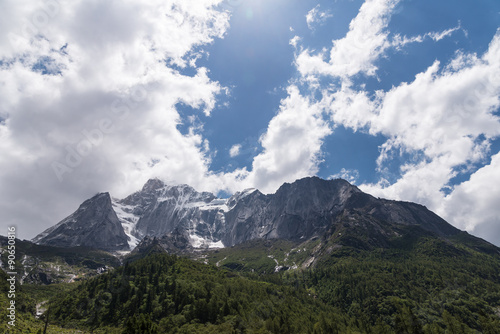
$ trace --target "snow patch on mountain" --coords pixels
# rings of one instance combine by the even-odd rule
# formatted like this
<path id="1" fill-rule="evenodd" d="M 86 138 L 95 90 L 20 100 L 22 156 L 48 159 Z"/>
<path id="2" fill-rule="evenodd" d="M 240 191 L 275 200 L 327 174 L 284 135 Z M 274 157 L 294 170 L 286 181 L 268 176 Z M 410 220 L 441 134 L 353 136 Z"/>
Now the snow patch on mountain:
<path id="1" fill-rule="evenodd" d="M 120 204 L 118 200 L 114 199 L 112 201 L 113 208 L 122 226 L 124 231 L 128 238 L 128 242 L 130 250 L 134 249 L 141 240 L 135 236 L 135 229 L 140 216 L 133 214 L 135 207 L 136 206 Z"/>
<path id="2" fill-rule="evenodd" d="M 200 236 L 195 234 L 190 234 L 192 235 L 189 235 L 190 242 L 192 247 L 197 248 L 208 248 L 213 249 L 220 248 L 224 248 L 224 244 L 220 240 L 216 242 L 212 240 L 208 239 L 206 239 Z"/>
<path id="3" fill-rule="evenodd" d="M 226 199 L 215 199 L 208 203 L 207 203 L 203 201 L 187 203 L 184 208 L 197 208 L 202 211 L 220 210 L 221 211 L 225 212 L 229 211 L 229 207 L 227 205 L 228 200 Z"/>

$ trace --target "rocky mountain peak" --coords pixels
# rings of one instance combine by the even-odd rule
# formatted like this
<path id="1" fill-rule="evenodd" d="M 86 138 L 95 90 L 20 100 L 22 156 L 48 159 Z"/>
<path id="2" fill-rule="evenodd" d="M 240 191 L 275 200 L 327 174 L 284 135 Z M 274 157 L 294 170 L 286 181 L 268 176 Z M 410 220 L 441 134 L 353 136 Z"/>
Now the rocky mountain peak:
<path id="1" fill-rule="evenodd" d="M 127 237 L 123 230 L 121 223 L 113 209 L 112 202 L 110 194 L 106 192 L 97 194 L 80 205 L 78 209 L 72 214 L 54 226 L 37 236 L 32 240 L 36 243 L 53 246 L 68 247 L 83 246 L 111 251 L 128 250 Z"/>
<path id="2" fill-rule="evenodd" d="M 230 210 L 235 207 L 237 203 L 238 203 L 245 198 L 251 195 L 263 195 L 261 192 L 254 188 L 249 188 L 239 192 L 237 192 L 228 199 L 226 203 L 229 210 Z"/>
<path id="3" fill-rule="evenodd" d="M 149 179 L 144 185 L 141 191 L 145 193 L 151 193 L 155 191 L 164 187 L 165 187 L 165 183 L 157 178 L 153 178 L 155 179 Z"/>
<path id="4" fill-rule="evenodd" d="M 287 194 L 300 192 L 301 193 L 305 192 L 309 194 L 317 195 L 322 193 L 326 194 L 327 193 L 333 194 L 340 193 L 344 196 L 348 196 L 349 194 L 361 192 L 357 187 L 351 184 L 347 181 L 343 179 L 339 179 L 325 180 L 318 177 L 308 177 L 297 180 L 292 183 L 285 183 L 277 190 L 276 195 L 283 193 Z"/>
<path id="5" fill-rule="evenodd" d="M 211 193 L 198 191 L 187 185 L 167 185 L 159 179 L 150 179 L 141 190 L 122 200 L 112 201 L 108 193 L 101 193 L 84 202 L 75 213 L 35 238 L 36 242 L 57 246 L 80 245 L 94 246 L 101 249 L 123 249 L 127 239 L 129 248 L 133 249 L 146 237 L 164 238 L 163 246 L 170 249 L 187 242 L 194 248 L 217 248 L 237 245 L 246 241 L 260 239 L 283 239 L 295 241 L 305 240 L 336 232 L 342 225 L 353 231 L 363 225 L 363 230 L 356 230 L 358 235 L 374 230 L 380 232 L 373 245 L 388 244 L 379 241 L 393 234 L 402 226 L 416 226 L 428 232 L 443 238 L 455 235 L 459 231 L 425 208 L 416 204 L 379 199 L 363 192 L 345 180 L 324 180 L 317 177 L 308 177 L 291 183 L 285 183 L 273 194 L 265 195 L 255 189 L 248 189 L 236 193 L 228 199 L 220 199 Z"/>

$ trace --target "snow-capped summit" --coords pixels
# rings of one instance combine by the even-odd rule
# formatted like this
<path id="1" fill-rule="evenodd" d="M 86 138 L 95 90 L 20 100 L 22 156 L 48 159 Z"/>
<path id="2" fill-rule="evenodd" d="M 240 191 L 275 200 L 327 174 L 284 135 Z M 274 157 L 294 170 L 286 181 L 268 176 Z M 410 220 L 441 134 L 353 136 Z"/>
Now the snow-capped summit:
<path id="1" fill-rule="evenodd" d="M 332 224 L 349 224 L 353 221 L 362 221 L 383 235 L 390 235 L 395 225 L 416 225 L 431 233 L 444 237 L 458 233 L 456 229 L 425 208 L 416 204 L 377 199 L 361 191 L 344 180 L 323 180 L 316 177 L 311 177 L 283 184 L 275 194 L 265 195 L 255 189 L 249 189 L 236 193 L 228 199 L 221 199 L 210 193 L 197 191 L 188 185 L 168 185 L 157 179 L 149 180 L 141 190 L 121 200 L 111 200 L 109 194 L 99 194 L 83 203 L 76 212 L 34 239 L 37 243 L 58 246 L 73 246 L 82 245 L 107 250 L 120 251 L 133 249 L 146 237 L 160 238 L 176 235 L 175 240 L 187 240 L 191 248 L 211 248 L 229 246 L 256 239 L 282 239 L 299 241 L 323 235 L 332 228 Z"/>
<path id="2" fill-rule="evenodd" d="M 117 214 L 122 221 L 124 228 L 133 242 L 130 243 L 131 248 L 137 244 L 137 240 L 141 239 L 145 236 L 151 236 L 160 237 L 171 232 L 177 228 L 184 231 L 190 238 L 194 247 L 201 247 L 207 245 L 217 244 L 220 240 L 216 232 L 220 227 L 221 221 L 219 211 L 223 210 L 220 199 L 208 192 L 198 192 L 193 188 L 187 185 L 168 185 L 157 179 L 153 179 L 146 183 L 142 190 L 131 195 L 122 200 L 116 201 Z"/>

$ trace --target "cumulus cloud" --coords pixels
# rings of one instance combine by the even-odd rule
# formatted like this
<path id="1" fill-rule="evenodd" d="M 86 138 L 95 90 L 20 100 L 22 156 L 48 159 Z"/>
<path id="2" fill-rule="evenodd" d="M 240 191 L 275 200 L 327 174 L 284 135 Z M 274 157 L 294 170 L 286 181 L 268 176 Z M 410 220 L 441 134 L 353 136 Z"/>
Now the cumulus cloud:
<path id="1" fill-rule="evenodd" d="M 316 54 L 307 49 L 300 53 L 296 60 L 297 67 L 300 73 L 305 77 L 316 74 L 343 77 L 353 76 L 359 73 L 363 73 L 369 75 L 374 75 L 377 69 L 374 64 L 374 60 L 378 59 L 391 44 L 387 39 L 388 33 L 386 30 L 390 16 L 394 8 L 399 2 L 399 0 L 367 0 L 361 7 L 359 13 L 350 23 L 350 29 L 344 38 L 334 41 L 329 54 L 323 52 Z"/>
<path id="2" fill-rule="evenodd" d="M 500 190 L 498 186 L 500 179 L 500 152 L 491 157 L 491 162 L 474 173 L 469 180 L 457 186 L 451 194 L 445 198 L 441 205 L 439 211 L 451 220 L 458 226 L 471 232 L 479 231 L 481 236 L 490 240 L 491 235 L 488 235 L 488 231 L 492 231 L 496 234 L 495 237 L 500 237 L 499 231 L 500 225 L 500 218 L 498 206 L 498 200 L 500 197 Z"/>
<path id="3" fill-rule="evenodd" d="M 218 96 L 226 91 L 221 85 L 211 79 L 207 69 L 195 66 L 198 55 L 192 50 L 223 36 L 228 26 L 229 14 L 216 9 L 218 0 L 186 1 L 129 1 L 124 3 L 101 1 L 47 1 L 40 3 L 29 1 L 3 2 L 1 11 L 0 66 L 0 152 L 0 207 L 2 224 L 19 224 L 19 237 L 30 237 L 53 224 L 75 209 L 82 200 L 98 191 L 111 191 L 114 196 L 123 196 L 137 189 L 151 176 L 174 175 L 177 182 L 189 183 L 202 188 L 217 188 L 219 183 L 208 172 L 210 161 L 209 144 L 194 126 L 184 135 L 176 128 L 182 121 L 175 106 L 180 103 L 193 107 L 208 117 L 215 106 Z M 178 67 L 194 66 L 194 76 L 180 74 Z"/>
<path id="4" fill-rule="evenodd" d="M 282 183 L 295 180 L 299 178 L 316 174 L 321 160 L 321 148 L 324 138 L 333 132 L 323 117 L 323 111 L 320 105 L 311 101 L 310 97 L 301 95 L 299 89 L 292 84 L 288 89 L 288 97 L 282 101 L 278 114 L 270 121 L 266 133 L 261 137 L 260 141 L 264 151 L 253 159 L 252 170 L 245 178 L 245 182 L 265 192 L 274 192 Z"/>
<path id="5" fill-rule="evenodd" d="M 334 126 L 340 125 L 372 134 L 385 136 L 387 140 L 380 148 L 380 155 L 377 162 L 381 177 L 378 183 L 361 185 L 362 189 L 378 196 L 413 201 L 425 204 L 459 227 L 478 230 L 488 222 L 494 221 L 493 216 L 500 216 L 500 212 L 492 206 L 480 210 L 481 206 L 463 205 L 468 209 L 460 211 L 463 218 L 459 219 L 453 208 L 468 200 L 472 203 L 480 201 L 482 195 L 473 191 L 472 184 L 479 184 L 480 175 L 498 173 L 491 167 L 485 167 L 473 174 L 470 181 L 454 188 L 449 182 L 463 171 L 473 171 L 474 166 L 486 163 L 490 153 L 490 142 L 500 135 L 500 119 L 495 113 L 500 106 L 500 31 L 496 34 L 483 56 L 457 51 L 456 57 L 447 64 L 442 65 L 437 61 L 425 71 L 416 75 L 412 82 L 399 84 L 387 91 L 367 92 L 363 86 L 355 87 L 350 79 L 356 75 L 375 76 L 377 71 L 376 62 L 390 50 L 402 50 L 408 43 L 420 43 L 426 40 L 437 42 L 461 29 L 461 25 L 439 32 L 432 32 L 412 37 L 391 36 L 388 26 L 389 19 L 398 1 L 382 0 L 366 0 L 356 18 L 352 20 L 349 31 L 344 38 L 334 41 L 332 49 L 319 52 L 303 49 L 296 57 L 296 66 L 308 88 L 322 93 L 321 104 Z M 399 170 L 394 173 L 388 167 L 395 156 L 403 161 Z M 339 79 L 329 86 L 320 83 L 321 76 Z M 486 190 L 483 194 L 491 193 L 496 201 L 500 198 L 495 191 Z M 351 176 L 345 171 L 334 176 Z M 450 195 L 446 196 L 445 188 L 452 191 Z M 494 159 L 490 165 L 495 165 L 498 160 Z"/>
<path id="6" fill-rule="evenodd" d="M 484 164 L 489 157 L 491 141 L 500 135 L 500 119 L 495 113 L 500 106 L 500 32 L 491 41 L 488 51 L 480 57 L 474 54 L 457 53 L 456 57 L 446 67 L 436 62 L 424 72 L 418 74 L 413 82 L 401 84 L 386 92 L 380 90 L 372 97 L 365 91 L 352 89 L 349 85 L 333 92 L 326 92 L 323 100 L 332 114 L 331 118 L 335 123 L 356 129 L 362 128 L 374 135 L 383 135 L 389 139 L 380 147 L 381 153 L 377 161 L 382 177 L 379 183 L 361 185 L 362 189 L 377 196 L 412 201 L 424 204 L 436 211 L 450 222 L 461 228 L 484 230 L 480 225 L 495 221 L 491 216 L 500 215 L 500 211 L 491 206 L 483 210 L 480 205 L 476 206 L 465 204 L 479 202 L 484 194 L 490 194 L 496 202 L 500 196 L 486 188 L 484 192 L 476 192 L 466 183 L 453 188 L 449 182 L 463 170 L 468 171 L 476 164 Z M 386 167 L 393 157 L 405 154 L 409 157 L 401 166 L 395 182 L 390 181 L 385 177 Z M 471 183 L 488 170 L 490 177 L 500 169 L 488 168 L 471 176 Z M 460 211 L 463 215 L 458 215 L 453 208 L 461 205 L 469 209 Z M 443 188 L 452 189 L 448 198 Z M 443 202 L 450 203 L 443 207 Z M 497 162 L 493 158 L 492 165 Z"/>
<path id="7" fill-rule="evenodd" d="M 396 150 L 423 156 L 423 161 L 405 164 L 401 168 L 402 177 L 396 182 L 387 187 L 380 185 L 364 187 L 370 191 L 382 195 L 425 203 L 434 209 L 438 208 L 444 197 L 442 190 L 458 172 L 459 167 L 467 168 L 471 164 L 484 163 L 489 153 L 491 140 L 500 136 L 500 119 L 494 113 L 500 106 L 500 62 L 498 61 L 500 53 L 500 33 L 496 34 L 488 50 L 482 57 L 466 57 L 475 61 L 462 62 L 462 68 L 457 68 L 456 61 L 452 71 L 449 66 L 440 71 L 440 65 L 437 61 L 425 72 L 419 74 L 412 83 L 404 83 L 380 97 L 379 108 L 375 110 L 369 124 L 370 132 L 374 134 L 381 133 L 390 138 L 382 147 L 382 153 L 378 161 L 381 169 L 390 155 L 389 152 Z"/>
<path id="8" fill-rule="evenodd" d="M 348 32 L 344 38 L 333 41 L 333 47 L 328 51 L 315 52 L 305 48 L 296 58 L 297 68 L 303 77 L 310 79 L 317 75 L 323 75 L 339 77 L 345 80 L 359 74 L 374 76 L 377 70 L 375 63 L 381 57 L 390 49 L 401 49 L 409 43 L 421 43 L 427 39 L 437 42 L 451 35 L 461 29 L 461 25 L 441 31 L 428 33 L 421 35 L 409 37 L 399 35 L 391 36 L 387 28 L 392 14 L 400 0 L 367 0 L 362 5 L 357 16 L 351 21 Z M 314 22 L 318 14 L 319 5 L 307 14 L 308 25 Z M 295 46 L 298 40 L 293 40 Z"/>

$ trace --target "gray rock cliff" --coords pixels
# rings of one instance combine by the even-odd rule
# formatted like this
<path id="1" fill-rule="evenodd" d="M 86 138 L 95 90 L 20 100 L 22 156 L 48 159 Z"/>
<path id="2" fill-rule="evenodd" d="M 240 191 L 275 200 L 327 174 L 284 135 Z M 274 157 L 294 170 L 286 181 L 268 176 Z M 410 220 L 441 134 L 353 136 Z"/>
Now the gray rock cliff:
<path id="1" fill-rule="evenodd" d="M 83 246 L 100 249 L 108 251 L 116 251 L 128 249 L 127 238 L 121 223 L 112 207 L 112 202 L 109 193 L 100 193 L 82 203 L 78 209 L 74 213 L 57 224 L 34 238 L 32 242 L 45 245 L 61 247 L 68 247 Z"/>
<path id="2" fill-rule="evenodd" d="M 285 183 L 273 194 L 265 195 L 255 189 L 249 189 L 235 194 L 228 199 L 220 199 L 211 193 L 199 192 L 187 185 L 168 185 L 157 179 L 149 180 L 141 190 L 121 200 L 111 200 L 109 194 L 100 194 L 82 204 L 75 213 L 35 238 L 36 243 L 65 247 L 81 245 L 107 250 L 132 250 L 145 236 L 163 240 L 170 250 L 182 239 L 184 243 L 188 241 L 192 248 L 226 247 L 257 239 L 282 239 L 299 241 L 322 236 L 337 230 L 339 226 L 348 226 L 362 234 L 371 231 L 364 239 L 374 239 L 372 245 L 387 245 L 383 236 L 396 235 L 402 226 L 415 226 L 422 230 L 442 238 L 447 238 L 461 232 L 423 206 L 413 203 L 379 199 L 365 193 L 344 180 L 325 180 L 315 177 L 309 177 L 290 183 Z"/>

